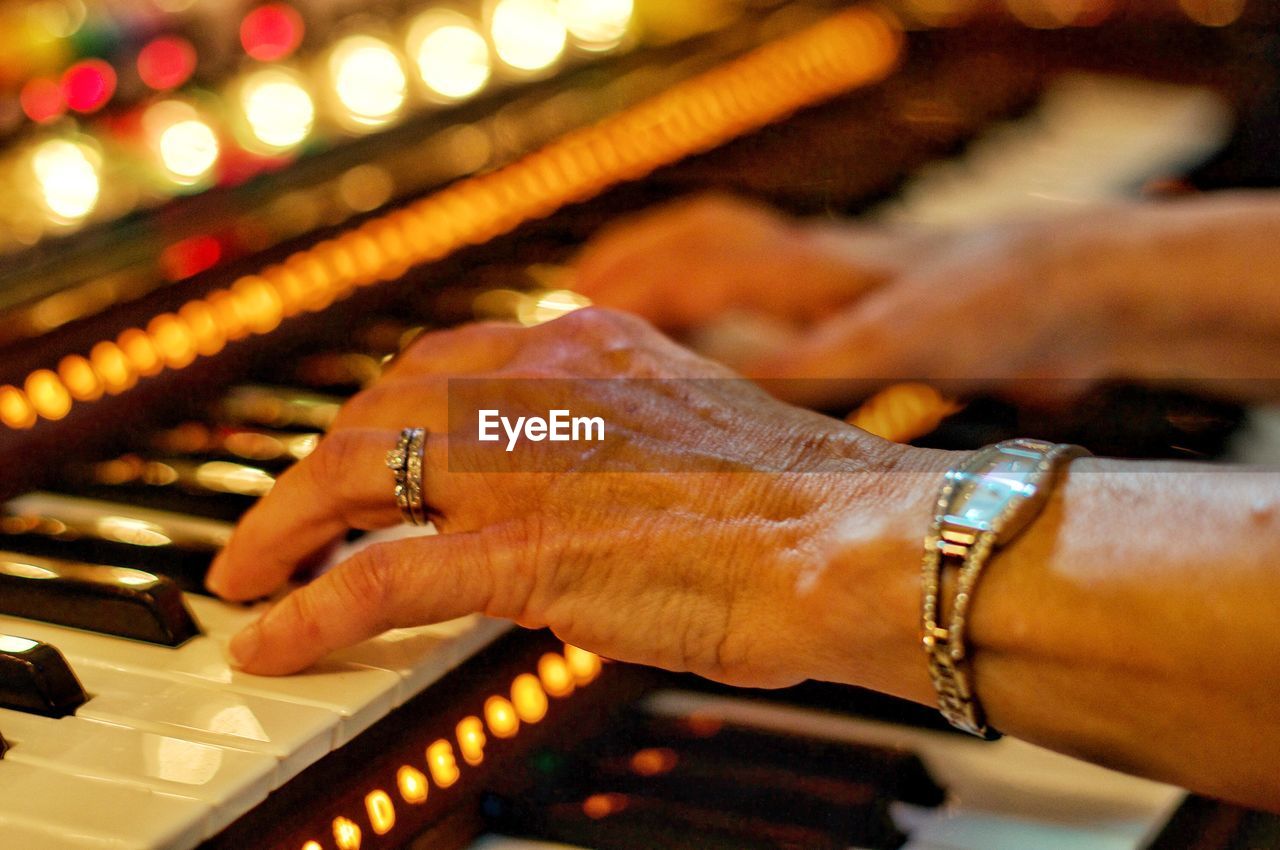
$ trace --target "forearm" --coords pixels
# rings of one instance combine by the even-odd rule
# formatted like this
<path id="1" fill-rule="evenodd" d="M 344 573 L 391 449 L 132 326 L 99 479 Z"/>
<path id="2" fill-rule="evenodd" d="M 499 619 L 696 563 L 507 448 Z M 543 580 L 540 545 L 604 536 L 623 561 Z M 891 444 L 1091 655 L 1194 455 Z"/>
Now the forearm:
<path id="1" fill-rule="evenodd" d="M 977 693 L 992 725 L 1010 734 L 1101 763 L 1252 804 L 1280 809 L 1280 783 L 1273 768 L 1280 758 L 1280 637 L 1273 620 L 1280 603 L 1280 576 L 1274 553 L 1280 538 L 1280 474 L 1172 464 L 1151 465 L 1088 459 L 1076 461 L 1042 514 L 1020 538 L 996 552 L 984 572 L 972 601 L 969 639 Z M 829 619 L 826 646 L 846 649 L 843 659 L 833 649 L 827 678 L 880 688 L 927 704 L 937 704 L 919 641 L 919 567 L 922 542 L 939 473 L 903 473 L 897 486 L 905 517 L 918 512 L 913 535 L 906 520 L 888 520 L 881 542 L 848 545 L 831 592 L 864 615 Z"/>

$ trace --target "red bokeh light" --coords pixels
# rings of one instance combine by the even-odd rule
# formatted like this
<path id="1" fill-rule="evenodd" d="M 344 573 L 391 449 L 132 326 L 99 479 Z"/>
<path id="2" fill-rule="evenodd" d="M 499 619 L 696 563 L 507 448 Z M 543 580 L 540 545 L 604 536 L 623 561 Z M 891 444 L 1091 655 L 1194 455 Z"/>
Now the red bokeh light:
<path id="1" fill-rule="evenodd" d="M 45 78 L 34 78 L 25 83 L 20 94 L 20 100 L 23 111 L 29 119 L 38 123 L 43 123 L 54 119 L 64 114 L 66 108 L 61 87 L 55 81 Z"/>
<path id="2" fill-rule="evenodd" d="M 75 111 L 85 113 L 92 112 L 100 108 L 109 101 L 115 90 L 117 79 L 114 69 L 105 61 L 98 59 L 87 59 L 73 65 L 64 72 L 61 81 L 62 95 L 68 107 Z"/>
<path id="3" fill-rule="evenodd" d="M 301 42 L 304 31 L 304 22 L 297 10 L 283 3 L 271 3 L 256 8 L 249 12 L 242 21 L 240 29 L 241 42 L 247 54 L 258 61 L 272 61 L 284 58 L 293 52 Z"/>
<path id="4" fill-rule="evenodd" d="M 186 82 L 195 70 L 197 58 L 195 49 L 190 42 L 179 36 L 167 35 L 158 37 L 147 44 L 139 53 L 137 60 L 137 67 L 140 78 L 150 88 L 161 91 L 176 88 Z"/>
<path id="5" fill-rule="evenodd" d="M 223 253 L 222 245 L 216 237 L 209 235 L 198 235 L 170 245 L 162 251 L 160 263 L 167 279 L 175 281 L 191 277 L 216 265 L 222 259 Z"/>

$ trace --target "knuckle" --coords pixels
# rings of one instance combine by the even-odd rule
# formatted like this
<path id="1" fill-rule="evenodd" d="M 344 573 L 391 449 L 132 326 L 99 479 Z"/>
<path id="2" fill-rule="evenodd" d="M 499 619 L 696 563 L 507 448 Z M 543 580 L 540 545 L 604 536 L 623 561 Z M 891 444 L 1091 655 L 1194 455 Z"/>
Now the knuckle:
<path id="1" fill-rule="evenodd" d="M 392 604 L 396 597 L 396 587 L 398 576 L 397 563 L 390 549 L 395 548 L 388 544 L 380 544 L 370 547 L 330 574 L 333 578 L 332 585 L 340 607 L 334 610 L 354 612 L 375 631 L 382 631 L 392 626 Z"/>

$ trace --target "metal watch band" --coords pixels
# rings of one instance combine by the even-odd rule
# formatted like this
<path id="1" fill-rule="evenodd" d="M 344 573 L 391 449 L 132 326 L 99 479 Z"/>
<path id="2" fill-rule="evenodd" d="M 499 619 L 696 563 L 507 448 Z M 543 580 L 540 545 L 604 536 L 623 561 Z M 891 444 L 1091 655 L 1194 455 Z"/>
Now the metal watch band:
<path id="1" fill-rule="evenodd" d="M 933 521 L 925 540 L 923 566 L 922 641 L 941 713 L 955 727 L 986 740 L 1000 738 L 1000 733 L 988 726 L 972 682 L 972 670 L 967 655 L 966 632 L 968 614 L 976 585 L 994 550 L 1012 540 L 1041 511 L 1051 491 L 1057 469 L 1071 459 L 1089 453 L 1079 446 L 1018 438 L 983 448 L 962 464 L 948 471 L 937 500 Z M 957 571 L 944 628 L 941 596 L 944 568 L 955 567 Z"/>

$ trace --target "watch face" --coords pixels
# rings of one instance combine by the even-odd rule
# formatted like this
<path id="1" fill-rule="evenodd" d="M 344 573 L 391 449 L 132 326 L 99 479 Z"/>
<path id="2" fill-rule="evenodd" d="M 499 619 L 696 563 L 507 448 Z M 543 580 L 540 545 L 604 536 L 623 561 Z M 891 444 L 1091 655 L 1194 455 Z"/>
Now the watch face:
<path id="1" fill-rule="evenodd" d="M 944 519 L 946 523 L 983 531 L 992 530 L 994 523 L 1001 518 L 1012 502 L 1034 494 L 1040 477 L 1037 471 L 1043 458 L 1038 454 L 1005 448 L 1000 450 L 996 457 L 975 472 L 966 471 L 958 473 Z"/>

